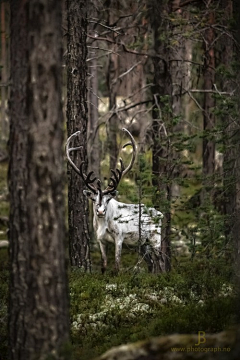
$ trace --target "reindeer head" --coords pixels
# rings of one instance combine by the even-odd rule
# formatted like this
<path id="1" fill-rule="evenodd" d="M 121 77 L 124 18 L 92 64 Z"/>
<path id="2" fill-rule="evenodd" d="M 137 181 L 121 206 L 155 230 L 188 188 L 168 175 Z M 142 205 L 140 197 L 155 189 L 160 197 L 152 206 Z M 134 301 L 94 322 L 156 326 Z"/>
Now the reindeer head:
<path id="1" fill-rule="evenodd" d="M 130 132 L 124 128 L 122 130 L 127 133 L 130 138 L 130 142 L 126 143 L 123 147 L 124 148 L 129 145 L 131 145 L 133 149 L 132 156 L 131 160 L 129 164 L 125 169 L 123 162 L 121 158 L 119 159 L 120 165 L 120 169 L 116 168 L 116 170 L 111 169 L 112 176 L 110 177 L 108 185 L 106 189 L 102 190 L 101 185 L 101 181 L 94 176 L 92 170 L 86 175 L 83 171 L 84 161 L 81 163 L 79 168 L 75 165 L 70 156 L 70 153 L 79 150 L 83 147 L 81 146 L 70 148 L 70 142 L 77 137 L 81 133 L 78 131 L 73 134 L 67 139 L 66 148 L 66 152 L 67 158 L 70 164 L 76 173 L 81 176 L 85 184 L 89 190 L 83 190 L 84 194 L 91 199 L 94 203 L 94 210 L 95 214 L 99 217 L 103 217 L 106 215 L 108 202 L 117 195 L 117 187 L 119 184 L 121 179 L 132 167 L 134 163 L 136 154 L 136 144 L 134 139 Z"/>

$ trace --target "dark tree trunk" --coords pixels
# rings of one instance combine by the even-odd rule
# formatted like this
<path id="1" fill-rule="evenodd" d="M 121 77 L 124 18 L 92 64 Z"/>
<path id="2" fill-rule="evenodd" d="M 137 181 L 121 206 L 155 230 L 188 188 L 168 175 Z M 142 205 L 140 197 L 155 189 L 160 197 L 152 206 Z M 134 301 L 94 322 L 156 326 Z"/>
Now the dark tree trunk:
<path id="1" fill-rule="evenodd" d="M 97 91 L 98 87 L 97 68 L 97 62 L 95 58 L 89 64 L 89 75 L 90 73 L 89 85 L 89 136 L 88 138 L 89 170 L 94 171 L 94 174 L 100 179 L 100 155 L 101 157 L 100 148 L 99 136 L 98 125 L 98 102 Z"/>
<path id="2" fill-rule="evenodd" d="M 239 114 L 235 121 L 230 124 L 231 128 L 231 132 L 232 136 L 230 140 L 234 145 L 235 149 L 231 154 L 232 162 L 234 166 L 232 173 L 234 181 L 234 193 L 231 197 L 231 201 L 234 211 L 232 232 L 232 236 L 234 244 L 235 252 L 235 259 L 238 281 L 240 278 L 240 220 L 240 155 L 240 119 Z M 239 48 L 240 40 L 240 5 L 239 1 L 233 0 L 233 15 L 235 22 L 235 29 L 236 39 L 239 46 L 235 46 L 235 52 L 234 56 L 239 66 L 240 52 Z M 240 90 L 240 71 L 238 65 L 237 69 L 236 78 L 237 89 L 235 93 L 237 97 L 238 115 L 240 112 L 240 100 L 239 96 Z M 240 319 L 240 313 L 239 315 L 239 321 Z M 227 4 L 230 6 L 232 4 Z"/>
<path id="3" fill-rule="evenodd" d="M 183 166 L 179 165 L 181 155 L 176 149 L 179 145 L 177 139 L 183 135 L 182 134 L 186 133 L 186 125 L 183 113 L 185 108 L 183 92 L 185 92 L 181 90 L 189 87 L 189 68 L 186 61 L 187 57 L 191 57 L 191 53 L 190 49 L 186 49 L 187 45 L 187 39 L 181 35 L 182 26 L 182 22 L 186 22 L 188 13 L 180 8 L 180 0 L 172 0 L 169 4 L 171 14 L 170 16 L 175 20 L 169 23 L 170 42 L 174 43 L 174 46 L 169 46 L 169 70 L 171 78 L 172 89 L 171 96 L 172 118 L 175 119 L 181 119 L 171 126 L 171 132 L 176 135 L 176 145 L 171 149 L 173 162 L 172 163 L 173 170 L 172 172 L 171 197 L 173 201 L 180 197 L 180 187 L 175 179 L 180 177 L 181 169 L 183 172 Z M 178 9 L 177 12 L 173 10 Z"/>
<path id="4" fill-rule="evenodd" d="M 117 140 L 118 122 L 118 118 L 116 114 L 117 99 L 119 83 L 117 82 L 113 82 L 118 76 L 119 71 L 119 67 L 117 49 L 118 49 L 117 45 L 111 45 L 108 63 L 107 83 L 108 87 L 109 95 L 109 110 L 110 114 L 108 126 L 108 149 L 110 160 L 110 168 L 113 169 L 116 167 L 117 158 L 118 154 Z M 113 9 L 117 7 L 118 0 L 107 0 L 108 14 L 108 21 L 110 25 L 115 23 L 116 17 L 113 12 Z M 114 42 L 116 35 L 113 31 L 111 35 Z"/>
<path id="5" fill-rule="evenodd" d="M 168 109 L 172 107 L 171 101 L 172 87 L 171 77 L 168 60 L 169 54 L 167 43 L 160 40 L 160 34 L 164 32 L 166 34 L 168 30 L 168 22 L 165 18 L 165 14 L 169 12 L 168 4 L 164 1 L 150 0 L 151 7 L 150 9 L 151 13 L 152 25 L 154 37 L 154 49 L 156 54 L 161 55 L 162 61 L 157 57 L 153 58 L 154 72 L 153 100 L 155 104 L 153 111 L 152 136 L 153 141 L 152 156 L 152 162 L 153 184 L 156 189 L 154 205 L 161 205 L 160 209 L 164 214 L 162 233 L 162 254 L 163 260 L 162 271 L 169 271 L 171 268 L 171 254 L 170 245 L 171 223 L 171 213 L 170 208 L 171 196 L 171 184 L 169 176 L 171 161 L 171 151 L 167 133 L 172 114 Z"/>
<path id="6" fill-rule="evenodd" d="M 203 184 L 204 186 L 202 194 L 202 199 L 203 203 L 206 199 L 212 198 L 213 192 L 214 181 L 215 163 L 215 143 L 213 139 L 213 132 L 215 125 L 215 117 L 212 110 L 215 106 L 215 102 L 214 98 L 211 93 L 205 91 L 204 95 L 203 112 L 203 129 L 204 133 L 203 144 L 203 151 L 202 155 L 203 161 Z M 214 12 L 209 9 L 207 9 L 209 13 L 208 16 L 208 27 L 204 35 L 204 57 L 203 80 L 204 81 L 203 88 L 205 90 L 212 90 L 215 82 L 215 60 L 214 45 L 215 35 L 214 30 L 212 26 L 214 24 L 215 18 Z"/>
<path id="7" fill-rule="evenodd" d="M 87 77 L 87 66 L 86 62 L 87 52 L 86 38 L 87 34 L 87 9 L 85 1 L 81 0 L 67 0 L 67 7 L 68 28 L 67 61 L 67 73 L 68 77 L 67 84 L 67 124 L 68 136 L 80 129 L 81 133 L 79 137 L 79 144 L 83 147 L 81 151 L 74 153 L 74 162 L 79 165 L 83 161 L 85 161 L 85 171 L 87 168 Z M 88 203 L 87 198 L 83 195 L 84 183 L 80 176 L 75 173 L 68 164 L 68 194 L 69 244 L 71 265 L 80 267 L 85 271 L 90 271 L 91 267 L 89 245 L 88 210 Z"/>
<path id="8" fill-rule="evenodd" d="M 91 39 L 87 42 L 90 47 L 88 54 L 88 72 L 89 76 L 88 81 L 88 105 L 89 103 L 88 112 L 88 138 L 87 149 L 89 164 L 88 162 L 88 167 L 89 171 L 93 171 L 96 177 L 100 179 L 101 177 L 100 161 L 101 157 L 101 146 L 99 136 L 98 106 L 98 62 L 97 57 L 99 52 L 94 48 L 98 46 L 97 41 Z M 100 17 L 98 15 L 97 2 L 94 0 L 92 0 L 90 4 L 89 11 L 89 18 L 93 20 Z M 89 211 L 89 220 L 90 218 L 89 230 L 92 238 L 94 238 L 93 221 L 93 211 L 92 202 L 90 202 Z M 89 22 L 88 33 L 94 37 L 98 34 L 97 24 Z"/>
<path id="9" fill-rule="evenodd" d="M 6 110 L 7 89 L 7 85 L 6 84 L 8 79 L 7 78 L 7 60 L 6 33 L 6 20 L 5 16 L 6 12 L 6 4 L 5 2 L 1 2 L 1 54 L 1 66 L 2 64 L 1 71 L 1 98 L 0 102 L 1 106 L 1 140 L 6 141 L 8 133 L 7 131 Z"/>
<path id="10" fill-rule="evenodd" d="M 63 134 L 63 122 L 61 102 L 61 66 L 62 58 L 61 9 L 57 1 L 37 0 L 27 1 L 11 0 L 11 77 L 12 81 L 10 115 L 11 119 L 10 140 L 9 187 L 10 199 L 10 215 L 9 228 L 11 274 L 10 286 L 9 346 L 11 359 L 25 360 L 53 358 L 60 359 L 59 351 L 68 339 L 69 330 L 66 268 L 64 242 L 65 235 L 63 189 L 63 156 L 62 152 Z"/>
<path id="11" fill-rule="evenodd" d="M 88 125 L 88 143 L 89 165 L 89 169 L 94 172 L 94 174 L 100 179 L 100 160 L 101 156 L 100 151 L 100 146 L 98 126 L 98 73 L 97 68 L 98 64 L 97 59 L 97 51 L 93 48 L 97 46 L 97 42 L 90 41 L 89 45 L 94 47 L 90 50 L 89 57 L 91 59 L 88 63 L 89 83 L 88 81 L 89 87 L 88 98 L 89 102 Z M 93 36 L 97 35 L 96 24 L 89 24 L 89 33 Z M 91 5 L 91 12 L 90 16 L 94 19 L 98 17 L 97 10 L 95 10 L 95 5 L 93 2 Z"/>
<path id="12" fill-rule="evenodd" d="M 234 221 L 235 201 L 235 186 L 232 186 L 232 180 L 235 176 L 235 168 L 234 164 L 235 160 L 235 146 L 232 140 L 232 134 L 235 130 L 235 122 L 231 122 L 231 115 L 230 113 L 222 118 L 223 134 L 224 153 L 223 158 L 223 172 L 224 202 L 225 224 L 225 229 L 226 241 L 229 241 Z M 220 58 L 221 64 L 225 66 L 225 69 L 228 74 L 232 72 L 233 52 L 233 39 L 227 33 L 222 35 L 222 38 L 220 52 Z M 228 28 L 229 22 L 232 17 L 232 4 L 231 0 L 222 0 L 221 5 L 222 9 L 225 13 L 221 23 Z M 228 78 L 230 77 L 223 74 L 221 81 L 222 90 L 229 92 L 233 91 L 235 84 Z"/>

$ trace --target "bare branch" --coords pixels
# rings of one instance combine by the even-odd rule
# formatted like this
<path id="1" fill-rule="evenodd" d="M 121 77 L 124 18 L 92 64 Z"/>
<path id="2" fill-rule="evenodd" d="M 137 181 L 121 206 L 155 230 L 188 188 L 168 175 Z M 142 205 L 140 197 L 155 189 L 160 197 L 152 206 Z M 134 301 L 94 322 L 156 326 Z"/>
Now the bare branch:
<path id="1" fill-rule="evenodd" d="M 193 3 L 198 2 L 200 1 L 198 0 L 187 0 L 183 2 L 173 9 L 173 11 L 177 11 L 177 10 L 181 9 L 181 8 Z"/>
<path id="2" fill-rule="evenodd" d="M 160 116 L 159 120 L 161 121 L 161 127 L 159 129 L 159 136 L 160 138 L 160 133 L 162 129 L 163 129 L 165 137 L 167 137 L 167 131 L 165 125 L 161 119 L 162 119 L 162 113 L 160 105 L 158 101 L 157 96 L 159 94 L 154 94 L 153 97 L 154 95 L 155 104 L 157 107 L 159 111 Z M 169 143 L 169 138 L 168 141 Z"/>
<path id="3" fill-rule="evenodd" d="M 199 103 L 191 93 L 191 91 L 187 90 L 186 91 L 191 99 L 192 99 L 200 110 L 204 113 L 205 112 L 201 105 Z"/>
<path id="4" fill-rule="evenodd" d="M 112 85 L 116 83 L 118 80 L 122 78 L 128 74 L 136 67 L 143 62 L 141 61 L 140 61 L 135 64 L 125 72 L 120 75 L 115 79 L 112 80 Z"/>
<path id="5" fill-rule="evenodd" d="M 94 40 L 100 40 L 108 42 L 115 44 L 116 42 L 110 38 L 109 37 L 93 36 L 89 34 L 87 34 L 88 37 Z"/>
<path id="6" fill-rule="evenodd" d="M 145 85 L 139 89 L 135 92 L 131 94 L 127 97 L 123 99 L 123 102 L 125 102 L 130 99 L 143 90 L 144 90 L 152 86 L 154 86 L 154 84 L 152 83 Z"/>
<path id="7" fill-rule="evenodd" d="M 117 33 L 118 35 L 122 35 L 121 34 L 118 30 L 122 28 L 118 28 L 116 29 L 114 28 L 101 23 L 98 21 L 90 20 L 89 23 L 94 23 L 99 25 L 105 28 Z"/>
<path id="8" fill-rule="evenodd" d="M 124 111 L 126 111 L 139 105 L 147 104 L 152 102 L 152 100 L 145 100 L 147 101 L 143 101 L 136 103 L 132 104 L 128 106 L 124 106 L 117 109 L 117 112 Z"/>
<path id="9" fill-rule="evenodd" d="M 207 93 L 218 94 L 222 96 L 223 95 L 227 95 L 232 96 L 234 94 L 235 90 L 235 89 L 231 92 L 222 92 L 217 89 L 216 84 L 213 84 L 213 85 L 216 90 L 210 89 L 193 89 L 185 90 L 188 94 L 189 92 L 192 93 Z"/>

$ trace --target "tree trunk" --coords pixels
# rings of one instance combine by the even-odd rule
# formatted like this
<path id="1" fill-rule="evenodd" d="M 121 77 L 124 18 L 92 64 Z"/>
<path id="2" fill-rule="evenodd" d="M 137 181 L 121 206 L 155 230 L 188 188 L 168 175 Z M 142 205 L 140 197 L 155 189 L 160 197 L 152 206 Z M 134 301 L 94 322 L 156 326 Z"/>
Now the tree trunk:
<path id="1" fill-rule="evenodd" d="M 232 162 L 234 165 L 233 171 L 234 185 L 234 194 L 231 198 L 231 201 L 234 207 L 234 211 L 232 232 L 232 236 L 234 245 L 235 253 L 235 260 L 238 282 L 240 278 L 240 221 L 240 155 L 240 121 L 239 114 L 235 121 L 228 125 L 232 126 L 231 132 L 233 136 L 230 140 L 234 145 L 234 153 L 232 153 Z M 240 39 L 240 6 L 239 1 L 235 0 L 233 2 L 233 11 L 235 22 L 235 30 L 236 38 L 238 45 L 235 49 L 235 59 L 239 64 L 239 57 L 240 53 L 239 49 Z M 238 115 L 240 112 L 240 101 L 239 97 L 240 87 L 240 72 L 239 67 L 237 67 L 236 80 L 237 87 L 236 94 L 237 98 L 236 98 L 238 109 Z M 238 319 L 240 319 L 240 314 Z"/>
<path id="2" fill-rule="evenodd" d="M 203 182 L 202 203 L 207 199 L 212 198 L 213 192 L 214 181 L 215 163 L 215 143 L 213 139 L 213 132 L 215 125 L 215 117 L 212 110 L 215 106 L 215 102 L 214 98 L 211 93 L 206 92 L 204 93 L 203 114 L 203 129 L 204 133 L 202 159 L 203 157 Z M 209 9 L 207 9 L 209 13 L 208 16 L 208 27 L 206 31 L 204 37 L 204 57 L 203 80 L 204 81 L 203 88 L 205 90 L 212 90 L 215 82 L 215 62 L 214 45 L 215 35 L 214 30 L 212 26 L 215 20 L 215 16 L 214 12 Z"/>
<path id="3" fill-rule="evenodd" d="M 60 359 L 61 349 L 68 340 L 69 329 L 66 269 L 64 241 L 65 236 L 64 211 L 63 156 L 62 152 L 63 134 L 63 122 L 61 102 L 61 66 L 62 58 L 61 9 L 57 1 L 37 0 L 28 1 L 11 0 L 11 75 L 12 81 L 10 115 L 11 119 L 9 181 L 10 205 L 9 237 L 10 245 L 10 288 L 9 343 L 11 359 L 26 360 L 53 358 Z"/>
<path id="4" fill-rule="evenodd" d="M 7 51 L 6 44 L 6 31 L 5 10 L 5 2 L 2 2 L 1 5 L 1 66 L 2 64 L 1 73 L 1 84 L 2 82 L 1 91 L 1 103 L 0 101 L 1 107 L 1 140 L 5 141 L 6 143 L 8 133 L 7 129 L 6 112 L 7 89 L 7 54 L 6 49 Z"/>
<path id="5" fill-rule="evenodd" d="M 97 41 L 89 40 L 88 45 L 90 48 L 88 55 L 89 60 L 88 63 L 88 72 L 89 76 L 88 81 L 88 102 L 89 106 L 88 111 L 88 135 L 87 150 L 89 162 L 88 165 L 88 171 L 93 171 L 96 177 L 100 179 L 101 177 L 101 171 L 100 167 L 101 159 L 101 146 L 99 136 L 98 106 L 98 69 L 97 50 L 94 48 L 98 46 Z M 98 18 L 97 2 L 91 1 L 89 9 L 90 9 L 89 14 L 90 19 L 94 19 Z M 89 220 L 90 218 L 89 230 L 91 235 L 91 239 L 94 239 L 93 218 L 93 211 L 92 202 L 90 202 L 89 211 Z M 88 33 L 94 37 L 98 35 L 97 27 L 95 23 L 90 23 L 89 26 Z"/>
<path id="6" fill-rule="evenodd" d="M 109 110 L 110 114 L 108 128 L 107 127 L 108 135 L 108 149 L 110 160 L 110 169 L 115 169 L 118 155 L 117 137 L 118 125 L 118 118 L 116 114 L 117 100 L 118 89 L 119 85 L 118 82 L 114 82 L 112 81 L 118 77 L 119 69 L 118 57 L 117 50 L 118 46 L 114 44 L 115 45 L 111 45 L 108 62 L 107 82 L 109 94 Z M 117 0 L 107 0 L 108 16 L 108 21 L 110 25 L 116 21 L 116 17 L 112 10 L 117 8 Z M 115 40 L 116 35 L 112 30 L 112 40 Z"/>
<path id="7" fill-rule="evenodd" d="M 186 38 L 180 34 L 183 27 L 182 22 L 187 20 L 187 12 L 180 8 L 180 0 L 172 0 L 170 3 L 171 18 L 175 20 L 169 23 L 170 42 L 175 44 L 169 47 L 169 71 L 171 75 L 172 91 L 171 95 L 172 97 L 171 101 L 172 107 L 172 117 L 177 120 L 173 126 L 171 132 L 176 135 L 176 147 L 178 147 L 178 135 L 182 136 L 186 132 L 186 128 L 184 122 L 183 109 L 184 111 L 184 100 L 183 95 L 184 89 L 189 86 L 189 79 L 187 62 L 186 61 L 187 57 L 191 56 L 191 52 L 186 51 Z M 180 153 L 173 148 L 172 149 L 172 158 L 174 158 L 172 175 L 173 181 L 171 186 L 172 200 L 174 200 L 180 196 L 180 187 L 177 181 L 174 181 L 174 178 L 180 178 L 180 169 L 183 170 L 183 166 L 175 165 L 180 163 Z M 173 10 L 178 9 L 177 12 Z"/>
<path id="8" fill-rule="evenodd" d="M 160 33 L 167 33 L 169 25 L 168 20 L 164 20 L 165 15 L 169 13 L 168 5 L 164 1 L 152 0 L 149 2 L 152 6 L 150 9 L 152 16 L 152 25 L 154 37 L 154 49 L 156 54 L 161 55 L 161 60 L 157 57 L 153 58 L 154 72 L 153 100 L 155 104 L 152 115 L 153 116 L 152 131 L 153 146 L 152 151 L 152 162 L 153 184 L 156 187 L 155 202 L 154 206 L 162 204 L 160 209 L 164 214 L 162 233 L 162 254 L 163 260 L 162 271 L 169 271 L 171 267 L 171 254 L 170 245 L 171 223 L 171 215 L 170 204 L 172 196 L 170 178 L 168 177 L 171 163 L 171 151 L 167 133 L 172 114 L 168 109 L 172 109 L 171 99 L 172 89 L 171 77 L 168 60 L 169 54 L 167 43 L 160 39 Z"/>
<path id="9" fill-rule="evenodd" d="M 87 51 L 86 41 L 87 31 L 87 8 L 84 0 L 67 0 L 68 34 L 67 46 L 68 50 L 67 63 L 67 72 L 68 76 L 67 85 L 67 124 L 68 136 L 79 130 L 81 131 L 79 143 L 83 147 L 81 151 L 74 153 L 74 163 L 79 165 L 83 160 L 85 163 L 85 171 L 87 168 L 87 86 L 87 67 L 86 63 Z M 68 200 L 69 242 L 70 260 L 72 266 L 77 266 L 81 268 L 85 271 L 90 271 L 91 267 L 89 245 L 88 210 L 88 202 L 83 193 L 84 185 L 83 181 L 80 176 L 73 171 L 68 164 Z"/>
<path id="10" fill-rule="evenodd" d="M 88 81 L 89 87 L 88 97 L 89 103 L 88 126 L 88 143 L 89 165 L 89 169 L 94 172 L 94 174 L 100 179 L 100 160 L 101 156 L 100 151 L 100 147 L 98 123 L 98 72 L 97 68 L 98 64 L 97 59 L 97 52 L 94 48 L 98 43 L 91 40 L 89 43 L 90 47 L 92 44 L 93 48 L 90 50 L 89 57 L 91 59 L 88 63 L 89 83 Z M 89 24 L 89 32 L 93 37 L 97 36 L 96 24 Z M 91 11 L 90 16 L 94 19 L 98 17 L 97 11 L 95 8 L 95 4 L 94 1 L 91 5 Z"/>
<path id="11" fill-rule="evenodd" d="M 96 57 L 89 62 L 89 72 L 90 76 L 89 83 L 89 118 L 88 116 L 89 125 L 88 134 L 89 132 L 88 142 L 89 166 L 89 170 L 94 171 L 94 174 L 100 179 L 100 144 L 99 140 L 98 121 L 98 98 L 97 94 L 98 90 L 97 64 Z"/>
<path id="12" fill-rule="evenodd" d="M 225 228 L 226 242 L 231 238 L 231 232 L 234 220 L 233 219 L 235 205 L 235 187 L 231 185 L 232 181 L 232 177 L 235 177 L 234 173 L 235 171 L 234 167 L 235 157 L 235 146 L 232 142 L 231 136 L 234 131 L 235 123 L 231 121 L 231 115 L 229 112 L 229 115 L 222 118 L 223 134 L 223 143 L 225 147 L 223 155 L 223 172 L 224 202 L 225 224 Z M 230 92 L 234 89 L 235 85 L 229 78 L 226 74 L 226 72 L 231 73 L 232 69 L 231 66 L 233 59 L 233 41 L 229 34 L 223 34 L 222 37 L 220 52 L 221 58 L 221 64 L 225 66 L 225 72 L 221 77 L 221 81 L 222 91 L 226 91 Z M 222 25 L 229 27 L 229 21 L 232 17 L 232 5 L 230 0 L 222 0 L 221 3 L 222 10 L 226 13 L 222 21 Z"/>

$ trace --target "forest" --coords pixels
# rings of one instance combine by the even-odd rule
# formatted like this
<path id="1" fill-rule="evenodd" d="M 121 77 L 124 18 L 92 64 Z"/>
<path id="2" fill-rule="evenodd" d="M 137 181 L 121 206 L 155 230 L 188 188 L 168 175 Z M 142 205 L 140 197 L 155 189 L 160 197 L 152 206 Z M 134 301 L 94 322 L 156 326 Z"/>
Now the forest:
<path id="1" fill-rule="evenodd" d="M 0 79 L 0 324 L 0 360 L 90 360 L 223 359 L 238 360 L 240 355 L 240 117 L 240 4 L 238 0 L 140 0 L 136 1 L 114 0 L 1 0 Z"/>

